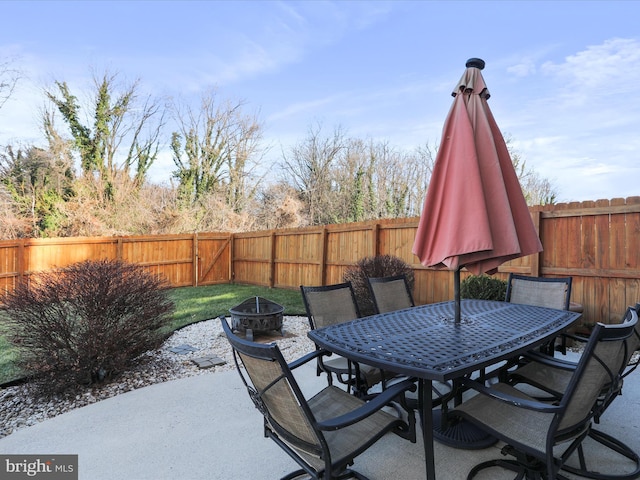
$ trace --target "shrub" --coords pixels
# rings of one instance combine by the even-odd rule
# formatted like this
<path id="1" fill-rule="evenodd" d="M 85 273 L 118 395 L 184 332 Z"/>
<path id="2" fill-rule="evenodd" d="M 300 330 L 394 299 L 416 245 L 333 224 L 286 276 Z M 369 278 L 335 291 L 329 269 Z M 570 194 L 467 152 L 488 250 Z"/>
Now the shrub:
<path id="1" fill-rule="evenodd" d="M 406 275 L 411 291 L 413 288 L 415 279 L 413 270 L 410 265 L 398 257 L 390 255 L 378 255 L 380 256 L 365 257 L 359 260 L 355 265 L 347 267 L 343 277 L 344 282 L 351 281 L 361 315 L 366 316 L 374 314 L 375 310 L 374 304 L 370 294 L 367 278 L 375 278 L 400 275 Z"/>
<path id="2" fill-rule="evenodd" d="M 164 339 L 161 328 L 167 324 L 174 307 L 172 302 L 166 298 L 166 283 L 148 273 L 142 266 L 112 260 L 80 262 L 55 271 L 32 275 L 29 280 L 19 283 L 13 292 L 4 295 L 2 308 L 8 320 L 10 329 L 9 340 L 18 347 L 19 355 L 18 363 L 45 393 L 57 393 L 73 385 L 87 385 L 109 379 L 133 364 L 142 353 L 158 347 Z"/>
<path id="3" fill-rule="evenodd" d="M 462 280 L 460 287 L 460 294 L 461 298 L 491 300 L 504 301 L 507 287 L 507 281 L 485 275 L 475 276 L 477 275 L 472 275 Z"/>

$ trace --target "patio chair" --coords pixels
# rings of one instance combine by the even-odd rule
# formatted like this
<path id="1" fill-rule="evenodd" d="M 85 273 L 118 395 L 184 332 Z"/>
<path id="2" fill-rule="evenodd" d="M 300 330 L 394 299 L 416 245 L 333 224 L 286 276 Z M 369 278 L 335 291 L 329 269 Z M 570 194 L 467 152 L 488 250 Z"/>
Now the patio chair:
<path id="1" fill-rule="evenodd" d="M 264 434 L 278 445 L 299 465 L 299 469 L 282 478 L 293 479 L 305 474 L 312 478 L 325 480 L 353 478 L 366 480 L 365 476 L 349 469 L 356 458 L 384 435 L 391 431 L 412 442 L 416 442 L 415 417 L 411 411 L 407 411 L 408 419 L 404 420 L 381 409 L 395 400 L 402 401 L 403 392 L 415 388 L 411 380 L 396 384 L 368 403 L 334 386 L 328 386 L 309 399 L 304 396 L 293 373 L 295 369 L 328 353 L 322 350 L 317 350 L 287 365 L 276 343 L 263 344 L 247 341 L 233 334 L 225 318 L 220 317 L 223 329 L 232 347 L 237 370 L 255 406 L 264 417 Z"/>
<path id="2" fill-rule="evenodd" d="M 415 306 L 412 294 L 407 279 L 405 275 L 398 275 L 386 277 L 368 278 L 368 287 L 375 307 L 376 313 L 382 313 L 409 308 Z"/>
<path id="3" fill-rule="evenodd" d="M 321 328 L 327 326 L 353 320 L 360 317 L 360 313 L 350 281 L 343 283 L 324 286 L 300 286 L 301 292 L 311 329 Z M 347 386 L 347 392 L 353 388 L 355 394 L 363 397 L 372 386 L 382 381 L 384 375 L 379 369 L 363 364 L 351 361 L 343 357 L 334 354 L 328 358 L 320 356 L 317 361 L 317 374 L 319 375 L 324 372 L 327 376 L 328 384 L 332 386 L 334 374 L 338 382 Z"/>
<path id="4" fill-rule="evenodd" d="M 569 383 L 562 397 L 555 403 L 542 402 L 530 397 L 511 385 L 501 382 L 489 387 L 470 379 L 462 379 L 463 383 L 479 393 L 451 411 L 452 415 L 458 415 L 490 433 L 507 444 L 502 450 L 503 455 L 513 455 L 516 460 L 500 459 L 481 463 L 472 469 L 467 478 L 472 479 L 482 470 L 492 467 L 501 467 L 517 472 L 517 479 L 529 478 L 566 479 L 558 472 L 576 450 L 581 458 L 585 458 L 582 443 L 589 432 L 599 399 L 607 385 L 613 390 L 624 368 L 627 357 L 627 340 L 632 334 L 637 322 L 637 313 L 634 321 L 611 325 L 597 324 L 572 375 Z"/>
<path id="5" fill-rule="evenodd" d="M 526 357 L 529 362 L 509 373 L 508 382 L 512 385 L 524 384 L 529 385 L 550 396 L 550 401 L 556 401 L 563 396 L 577 367 L 577 363 L 559 359 L 540 354 L 530 353 Z M 598 399 L 594 414 L 594 422 L 599 423 L 602 415 L 616 397 L 622 393 L 624 379 L 637 368 L 639 361 L 630 362 L 634 352 L 640 348 L 640 324 L 637 320 L 640 303 L 633 308 L 629 307 L 626 312 L 621 323 L 636 323 L 633 333 L 626 342 L 626 357 L 623 363 L 624 367 L 619 378 L 613 386 L 606 384 Z M 595 471 L 589 470 L 583 461 L 579 467 L 565 466 L 564 469 L 584 477 L 597 479 L 636 478 L 640 476 L 640 458 L 637 453 L 624 443 L 612 436 L 595 429 L 590 429 L 589 436 L 594 440 L 604 446 L 620 454 L 635 463 L 635 470 L 619 475 L 608 474 L 603 475 Z M 575 336 L 571 337 L 578 341 L 588 341 L 588 339 Z"/>
<path id="6" fill-rule="evenodd" d="M 550 278 L 534 277 L 510 273 L 508 279 L 505 301 L 515 303 L 552 308 L 563 310 L 569 310 L 572 281 L 572 277 Z M 552 355 L 555 350 L 555 338 L 547 344 L 541 347 L 541 350 Z M 566 341 L 563 336 L 562 343 L 557 349 L 566 354 Z"/>
<path id="7" fill-rule="evenodd" d="M 512 385 L 523 383 L 530 385 L 548 394 L 555 399 L 560 398 L 564 393 L 577 366 L 577 362 L 565 360 L 534 352 L 529 352 L 524 357 L 525 363 L 512 371 L 508 372 L 508 382 Z M 633 354 L 640 346 L 640 323 L 636 323 L 636 328 L 627 342 L 628 352 L 627 364 L 621 376 L 622 380 L 637 367 L 638 361 L 628 364 Z M 620 323 L 626 323 L 635 322 L 640 308 L 640 303 L 633 307 L 628 307 Z M 586 343 L 590 338 L 570 335 L 576 341 Z M 619 384 L 616 394 L 620 392 L 623 384 Z"/>
<path id="8" fill-rule="evenodd" d="M 397 276 L 379 277 L 372 277 L 368 278 L 368 285 L 374 305 L 376 313 L 384 313 L 414 307 L 415 303 L 407 279 L 405 275 L 395 275 Z M 432 387 L 432 403 L 434 406 L 440 404 L 445 396 L 451 391 L 452 387 L 451 383 L 433 382 Z M 383 381 L 383 388 L 389 380 L 397 376 L 392 372 L 385 371 Z M 415 408 L 417 408 L 417 399 L 413 398 L 409 395 L 407 401 Z"/>

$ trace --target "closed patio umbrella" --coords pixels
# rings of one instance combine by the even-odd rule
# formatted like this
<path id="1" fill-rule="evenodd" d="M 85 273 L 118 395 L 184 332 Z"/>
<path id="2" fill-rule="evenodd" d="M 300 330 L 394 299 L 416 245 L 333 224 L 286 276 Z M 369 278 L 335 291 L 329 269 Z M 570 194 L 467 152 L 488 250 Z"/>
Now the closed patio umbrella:
<path id="1" fill-rule="evenodd" d="M 425 266 L 455 271 L 456 322 L 460 321 L 459 299 L 460 268 L 465 267 L 474 274 L 495 273 L 499 265 L 509 260 L 542 251 L 542 246 L 531 217 L 505 142 L 486 101 L 490 95 L 481 73 L 485 63 L 482 59 L 472 58 L 466 62 L 466 70 L 453 92 L 454 101 L 444 124 L 442 139 L 429 185 L 413 246 L 413 252 Z"/>
<path id="2" fill-rule="evenodd" d="M 454 270 L 455 322 L 460 324 L 460 269 L 465 267 L 474 274 L 495 273 L 499 265 L 509 260 L 540 252 L 542 248 L 503 137 L 486 102 L 490 95 L 481 73 L 485 65 L 484 60 L 473 58 L 467 61 L 465 72 L 453 91 L 454 101 L 445 121 L 442 138 L 420 219 L 412 251 L 426 267 Z M 466 422 L 449 422 L 446 416 L 434 411 L 434 437 L 443 443 L 463 448 L 485 448 L 495 442 L 495 438 Z M 441 405 L 446 408 L 446 398 Z"/>

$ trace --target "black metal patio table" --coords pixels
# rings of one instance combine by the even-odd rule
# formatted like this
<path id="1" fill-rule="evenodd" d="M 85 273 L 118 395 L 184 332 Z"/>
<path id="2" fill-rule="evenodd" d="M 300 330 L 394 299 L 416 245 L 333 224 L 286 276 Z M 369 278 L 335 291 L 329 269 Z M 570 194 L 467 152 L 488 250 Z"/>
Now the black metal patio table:
<path id="1" fill-rule="evenodd" d="M 353 360 L 396 373 L 419 378 L 419 401 L 422 407 L 422 424 L 427 480 L 435 480 L 432 407 L 430 402 L 423 401 L 426 392 L 430 392 L 433 381 L 444 382 L 458 378 L 515 356 L 544 343 L 566 329 L 580 317 L 580 313 L 504 302 L 476 300 L 462 300 L 461 307 L 462 316 L 459 324 L 454 321 L 454 301 L 424 305 L 362 318 L 348 322 L 310 331 L 308 336 L 320 347 Z"/>

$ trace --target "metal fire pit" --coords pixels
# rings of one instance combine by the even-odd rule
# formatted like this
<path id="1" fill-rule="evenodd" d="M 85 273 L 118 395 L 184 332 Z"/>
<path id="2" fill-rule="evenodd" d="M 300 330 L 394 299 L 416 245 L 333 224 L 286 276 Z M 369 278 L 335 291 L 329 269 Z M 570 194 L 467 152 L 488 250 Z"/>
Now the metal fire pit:
<path id="1" fill-rule="evenodd" d="M 238 305 L 229 310 L 232 320 L 231 326 L 233 331 L 244 331 L 246 339 L 253 342 L 253 336 L 254 332 L 266 332 L 274 330 L 283 335 L 282 328 L 284 307 L 276 303 L 261 297 L 253 297 L 247 299 Z"/>

